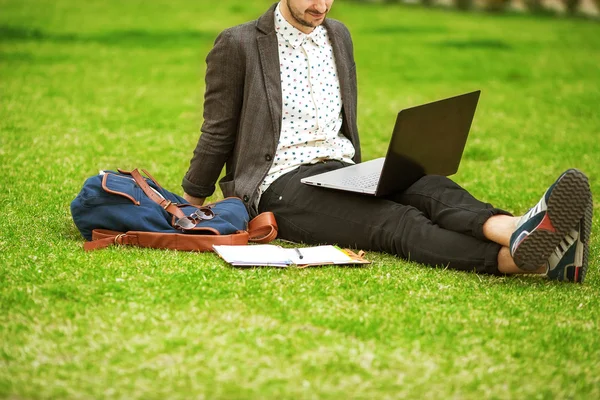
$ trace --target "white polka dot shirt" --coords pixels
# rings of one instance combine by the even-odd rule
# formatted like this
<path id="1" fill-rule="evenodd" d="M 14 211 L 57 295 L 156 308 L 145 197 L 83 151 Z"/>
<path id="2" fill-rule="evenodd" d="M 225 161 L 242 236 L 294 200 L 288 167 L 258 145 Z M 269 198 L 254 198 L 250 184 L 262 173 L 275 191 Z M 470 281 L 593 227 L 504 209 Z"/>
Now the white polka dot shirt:
<path id="1" fill-rule="evenodd" d="M 281 132 L 277 150 L 271 168 L 259 189 L 261 194 L 279 177 L 303 164 L 316 163 L 323 160 L 339 160 L 351 163 L 355 150 L 351 142 L 340 131 L 342 124 L 342 99 L 332 46 L 326 29 L 320 25 L 308 35 L 300 31 L 287 22 L 281 13 L 278 5 L 275 12 L 275 26 L 278 40 L 282 96 L 282 117 Z"/>

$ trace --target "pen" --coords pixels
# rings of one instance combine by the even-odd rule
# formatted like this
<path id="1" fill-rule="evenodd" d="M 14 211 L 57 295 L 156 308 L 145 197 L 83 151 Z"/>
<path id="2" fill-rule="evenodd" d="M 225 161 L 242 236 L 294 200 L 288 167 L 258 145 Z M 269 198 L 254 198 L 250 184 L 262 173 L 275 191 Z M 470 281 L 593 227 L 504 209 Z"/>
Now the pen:
<path id="1" fill-rule="evenodd" d="M 295 250 L 295 251 L 298 255 L 299 259 L 303 259 L 303 255 L 302 254 L 298 248 L 293 249 Z"/>

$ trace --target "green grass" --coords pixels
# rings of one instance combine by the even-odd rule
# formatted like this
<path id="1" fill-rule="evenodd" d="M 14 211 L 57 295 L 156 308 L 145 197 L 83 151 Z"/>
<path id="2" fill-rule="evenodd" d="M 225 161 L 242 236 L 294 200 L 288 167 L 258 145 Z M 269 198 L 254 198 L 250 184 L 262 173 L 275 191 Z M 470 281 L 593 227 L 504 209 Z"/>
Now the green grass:
<path id="1" fill-rule="evenodd" d="M 558 284 L 536 277 L 492 277 L 425 267 L 373 252 L 366 255 L 374 263 L 367 268 L 232 269 L 214 255 L 133 249 L 110 249 L 86 254 L 69 214 L 69 205 L 85 179 L 101 169 L 145 167 L 166 187 L 177 191 L 199 134 L 205 57 L 220 29 L 260 16 L 271 1 L 144 1 L 0 0 L 0 207 L 0 398 L 325 398 L 600 398 L 600 276 L 599 272 L 600 238 L 592 237 L 590 270 L 585 285 Z M 383 155 L 397 109 L 475 89 L 483 91 L 461 168 L 454 178 L 478 197 L 516 213 L 526 211 L 563 170 L 574 165 L 589 174 L 594 193 L 600 193 L 600 113 L 600 24 L 589 20 L 457 12 L 402 6 L 365 5 L 337 0 L 331 16 L 343 20 L 353 33 L 359 78 L 359 120 L 365 159 Z M 598 231 L 600 219 L 594 217 L 594 231 Z"/>

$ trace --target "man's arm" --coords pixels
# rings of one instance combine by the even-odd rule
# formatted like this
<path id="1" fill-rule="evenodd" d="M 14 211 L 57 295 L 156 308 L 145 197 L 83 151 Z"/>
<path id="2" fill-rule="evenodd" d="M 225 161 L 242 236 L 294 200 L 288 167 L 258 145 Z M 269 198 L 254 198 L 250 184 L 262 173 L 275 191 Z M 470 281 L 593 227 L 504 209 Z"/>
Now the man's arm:
<path id="1" fill-rule="evenodd" d="M 191 196 L 189 194 L 185 193 L 184 194 L 183 196 L 185 200 L 187 200 L 190 204 L 195 205 L 203 205 L 206 198 L 204 197 L 200 198 Z"/>
<path id="2" fill-rule="evenodd" d="M 244 67 L 242 58 L 239 53 L 239 47 L 234 38 L 231 30 L 226 30 L 217 37 L 213 48 L 209 53 L 206 60 L 207 68 L 205 80 L 206 84 L 204 103 L 204 121 L 201 129 L 202 133 L 190 162 L 190 166 L 183 180 L 182 186 L 185 192 L 184 197 L 194 199 L 194 204 L 213 194 L 216 182 L 223 168 L 233 151 L 235 144 L 243 98 L 243 87 Z"/>

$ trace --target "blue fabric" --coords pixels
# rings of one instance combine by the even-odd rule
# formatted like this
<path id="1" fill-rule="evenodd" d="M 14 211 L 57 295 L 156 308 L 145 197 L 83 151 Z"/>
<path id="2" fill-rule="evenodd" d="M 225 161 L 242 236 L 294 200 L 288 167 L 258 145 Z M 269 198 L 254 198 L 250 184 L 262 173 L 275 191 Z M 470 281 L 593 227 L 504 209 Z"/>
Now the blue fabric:
<path id="1" fill-rule="evenodd" d="M 101 185 L 105 176 L 99 175 L 88 178 L 81 191 L 71 203 L 71 213 L 75 224 L 85 239 L 92 240 L 92 229 L 105 229 L 123 232 L 132 231 L 144 231 L 170 233 L 209 234 L 216 234 L 205 228 L 217 229 L 218 233 L 224 235 L 247 229 L 247 225 L 249 218 L 247 211 L 242 201 L 236 198 L 229 198 L 216 203 L 210 206 L 215 215 L 213 219 L 198 221 L 195 228 L 188 230 L 177 229 L 172 225 L 174 217 L 149 198 L 130 176 L 116 172 L 106 171 L 105 186 Z M 147 183 L 166 199 L 178 204 L 183 204 L 180 208 L 186 216 L 195 212 L 198 208 L 191 205 L 183 198 L 158 186 L 146 178 Z"/>

